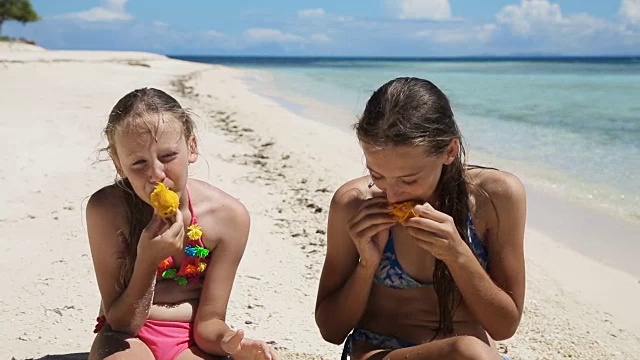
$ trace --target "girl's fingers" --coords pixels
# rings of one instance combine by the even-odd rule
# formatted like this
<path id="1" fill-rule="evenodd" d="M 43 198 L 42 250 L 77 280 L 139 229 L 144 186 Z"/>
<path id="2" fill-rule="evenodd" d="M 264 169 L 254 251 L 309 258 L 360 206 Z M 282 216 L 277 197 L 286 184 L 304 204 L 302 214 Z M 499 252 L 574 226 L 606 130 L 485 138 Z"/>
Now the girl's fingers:
<path id="1" fill-rule="evenodd" d="M 402 223 L 408 231 L 411 229 L 420 229 L 434 234 L 440 237 L 446 238 L 448 233 L 448 227 L 444 224 L 432 219 L 419 217 L 415 217 L 407 220 Z"/>
<path id="2" fill-rule="evenodd" d="M 398 221 L 395 217 L 389 214 L 372 214 L 360 220 L 360 221 L 352 224 L 351 228 L 353 232 L 358 233 L 364 230 L 369 227 L 380 224 L 394 224 Z"/>
<path id="3" fill-rule="evenodd" d="M 448 221 L 450 218 L 450 216 L 433 208 L 428 202 L 423 205 L 416 205 L 413 210 L 421 217 L 434 220 L 442 223 Z"/>
<path id="4" fill-rule="evenodd" d="M 184 230 L 184 225 L 180 223 L 174 223 L 164 234 L 172 238 L 177 238 Z"/>
<path id="5" fill-rule="evenodd" d="M 384 230 L 391 228 L 395 223 L 395 222 L 391 223 L 387 223 L 377 224 L 369 227 L 356 234 L 357 239 L 369 239 L 371 238 L 378 233 Z"/>
<path id="6" fill-rule="evenodd" d="M 150 237 L 156 236 L 162 229 L 163 224 L 164 226 L 163 220 L 158 214 L 154 212 L 151 219 L 147 225 L 142 231 L 150 235 Z"/>
<path id="7" fill-rule="evenodd" d="M 432 232 L 423 229 L 415 228 L 408 228 L 405 230 L 417 240 L 415 241 L 426 242 L 438 246 L 445 245 L 448 243 L 448 239 L 443 238 Z"/>
<path id="8" fill-rule="evenodd" d="M 366 203 L 361 206 L 356 213 L 356 214 L 351 221 L 351 223 L 356 223 L 360 221 L 366 217 L 372 214 L 387 214 L 391 216 L 391 214 L 386 201 L 382 202 L 378 202 Z"/>
<path id="9" fill-rule="evenodd" d="M 269 346 L 265 343 L 263 342 L 261 342 L 261 354 L 263 359 L 266 360 L 272 360 L 271 350 Z"/>
<path id="10" fill-rule="evenodd" d="M 271 357 L 272 360 L 280 360 L 279 354 L 272 348 L 269 348 L 270 353 Z"/>
<path id="11" fill-rule="evenodd" d="M 177 210 L 174 216 L 174 218 L 175 222 L 180 223 L 182 224 L 184 220 L 183 219 L 183 215 L 181 211 L 179 210 Z"/>

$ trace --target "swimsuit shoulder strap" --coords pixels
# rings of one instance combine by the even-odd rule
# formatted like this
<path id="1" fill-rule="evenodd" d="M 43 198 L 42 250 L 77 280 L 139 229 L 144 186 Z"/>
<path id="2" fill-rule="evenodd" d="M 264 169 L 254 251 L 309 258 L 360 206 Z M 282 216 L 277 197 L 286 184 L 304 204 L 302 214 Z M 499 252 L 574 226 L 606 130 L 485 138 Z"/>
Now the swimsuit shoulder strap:
<path id="1" fill-rule="evenodd" d="M 187 194 L 188 200 L 188 204 L 189 210 L 191 213 L 191 225 L 198 224 L 198 221 L 195 213 L 193 207 L 192 203 L 192 199 L 190 191 L 188 186 L 185 186 L 185 189 Z"/>

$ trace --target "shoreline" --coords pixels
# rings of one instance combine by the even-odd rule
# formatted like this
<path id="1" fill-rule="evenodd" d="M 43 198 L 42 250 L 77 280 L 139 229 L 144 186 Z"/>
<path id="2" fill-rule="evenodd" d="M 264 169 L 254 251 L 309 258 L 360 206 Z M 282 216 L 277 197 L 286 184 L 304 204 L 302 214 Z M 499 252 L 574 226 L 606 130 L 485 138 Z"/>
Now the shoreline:
<path id="1" fill-rule="evenodd" d="M 640 212 L 629 210 L 630 206 L 616 208 L 614 204 L 592 196 L 566 191 L 571 184 L 564 183 L 571 176 L 554 171 L 553 175 L 546 169 L 531 170 L 530 166 L 518 161 L 504 159 L 468 148 L 470 163 L 502 169 L 513 173 L 522 180 L 532 200 L 528 207 L 528 223 L 570 248 L 588 257 L 596 259 L 607 265 L 632 275 L 640 280 L 640 264 L 630 257 L 620 259 L 620 249 L 625 248 L 625 254 L 640 253 Z M 269 70 L 244 68 L 238 68 L 244 75 L 240 77 L 254 94 L 271 99 L 289 111 L 299 116 L 343 131 L 351 136 L 353 132 L 350 126 L 357 121 L 357 116 L 342 108 L 336 109 L 319 100 L 301 95 L 294 97 L 273 85 L 273 79 L 265 80 L 269 75 Z M 547 211 L 549 209 L 562 209 L 557 217 Z M 595 188 L 597 184 L 585 183 L 584 188 Z M 583 223 L 587 226 L 576 228 L 576 223 Z M 604 187 L 601 193 L 614 192 Z M 548 174 L 547 179 L 535 174 Z M 603 222 L 606 226 L 597 226 Z M 352 118 L 350 123 L 345 120 Z"/>
<path id="2" fill-rule="evenodd" d="M 532 311 L 525 310 L 522 328 L 515 337 L 499 344 L 517 350 L 515 359 L 533 358 L 548 359 L 564 354 L 579 358 L 599 359 L 605 357 L 606 351 L 594 348 L 596 334 L 605 337 L 619 337 L 616 347 L 633 354 L 640 349 L 640 323 L 634 319 L 629 319 L 627 312 L 634 308 L 632 304 L 640 300 L 640 286 L 635 278 L 598 263 L 569 249 L 555 238 L 551 239 L 541 232 L 528 226 L 526 245 L 527 256 L 529 276 L 532 280 L 528 287 L 529 298 L 534 305 L 547 303 L 546 297 L 552 298 L 555 309 L 549 309 L 544 304 L 540 313 L 535 305 Z M 281 139 L 275 143 L 289 149 L 296 143 L 278 133 L 295 122 L 296 129 L 304 134 L 312 134 L 301 147 L 301 157 L 309 157 L 313 162 L 318 157 L 307 154 L 306 149 L 322 148 L 327 158 L 335 161 L 335 155 L 341 159 L 340 164 L 323 161 L 316 172 L 323 174 L 323 178 L 343 179 L 364 174 L 364 166 L 360 161 L 360 153 L 354 136 L 310 119 L 302 118 L 295 114 L 284 114 L 268 123 L 256 121 L 254 115 L 261 113 L 258 108 L 245 115 L 238 125 L 249 129 L 254 132 Z M 606 293 L 602 293 L 586 279 L 581 279 L 581 270 L 590 275 L 599 274 L 594 268 L 604 271 L 604 275 L 592 278 L 597 284 L 606 283 L 608 291 L 616 291 L 616 298 L 612 298 Z M 265 98 L 251 91 L 251 85 L 244 83 L 244 91 L 252 93 L 253 103 L 265 108 L 280 106 L 274 100 Z M 548 330 L 556 337 L 552 340 L 544 339 L 544 325 L 547 321 L 551 325 Z M 594 318 L 577 320 L 581 311 L 592 314 Z M 569 339 L 563 334 L 579 332 L 580 338 Z M 575 320 L 591 324 L 577 328 L 571 323 Z M 322 143 L 336 137 L 336 148 L 329 141 L 323 148 Z M 566 266 L 574 269 L 567 276 L 562 275 Z M 539 349 L 539 341 L 544 341 L 550 348 Z M 549 249 L 556 251 L 554 257 L 545 253 Z M 213 78 L 199 80 L 203 83 L 213 82 Z M 556 259 L 557 263 L 546 261 L 551 258 Z M 239 109 L 242 105 L 235 102 L 235 107 Z M 231 98 L 219 102 L 233 102 Z M 347 146 L 343 141 L 352 141 Z M 237 69 L 237 73 L 240 77 L 242 72 Z M 582 299 L 586 295 L 593 297 Z M 580 349 L 579 344 L 585 345 Z"/>
<path id="3" fill-rule="evenodd" d="M 580 178 L 575 175 L 539 164 L 533 165 L 522 160 L 515 160 L 502 157 L 490 153 L 483 149 L 475 148 L 466 138 L 465 143 L 467 147 L 469 162 L 508 170 L 519 175 L 528 186 L 562 199 L 571 203 L 580 202 L 585 208 L 606 213 L 612 217 L 620 217 L 630 224 L 640 226 L 640 194 L 632 194 L 627 191 L 616 188 L 608 184 L 599 183 Z M 363 97 L 347 108 L 342 103 L 330 104 L 324 100 L 296 92 L 289 91 L 276 83 L 276 79 L 279 75 L 271 69 L 262 69 L 238 66 L 233 66 L 245 74 L 241 79 L 248 83 L 256 94 L 271 98 L 284 107 L 302 117 L 338 128 L 350 134 L 352 132 L 351 125 L 356 122 L 361 111 L 364 107 L 367 99 Z"/>
<path id="4" fill-rule="evenodd" d="M 331 195 L 346 179 L 364 174 L 364 166 L 355 136 L 291 112 L 272 99 L 255 94 L 239 70 L 217 65 L 196 64 L 162 57 L 148 61 L 149 68 L 106 59 L 132 58 L 130 53 L 87 55 L 75 53 L 52 53 L 52 58 L 71 57 L 71 61 L 47 62 L 46 50 L 42 62 L 0 63 L 0 80 L 12 85 L 0 99 L 0 128 L 10 141 L 2 144 L 6 169 L 0 169 L 0 185 L 13 191 L 6 194 L 6 213 L 0 213 L 0 231 L 5 237 L 5 251 L 0 260 L 6 268 L 19 268 L 26 263 L 32 264 L 17 276 L 9 278 L 0 301 L 5 311 L 0 317 L 6 342 L 0 357 L 41 358 L 47 354 L 82 354 L 88 352 L 99 299 L 83 223 L 83 201 L 97 188 L 112 181 L 113 173 L 110 162 L 92 163 L 88 159 L 95 152 L 109 107 L 129 90 L 146 85 L 162 87 L 195 112 L 201 157 L 190 169 L 190 176 L 205 180 L 239 198 L 249 210 L 253 222 L 248 246 L 239 268 L 229 304 L 227 320 L 234 328 L 242 327 L 250 337 L 266 339 L 292 359 L 336 359 L 342 348 L 322 341 L 313 319 L 315 294 L 324 256 L 326 216 Z M 528 278 L 525 312 L 517 335 L 499 345 L 514 359 L 575 359 L 634 358 L 640 350 L 640 321 L 629 314 L 640 300 L 640 285 L 635 278 L 579 254 L 565 246 L 558 234 L 551 236 L 528 224 L 525 240 Z M 14 153 L 21 148 L 25 133 L 30 135 L 30 151 Z M 23 252 L 24 243 L 37 244 L 28 255 Z M 55 191 L 47 191 L 51 183 L 56 184 Z M 34 264 L 29 258 L 45 259 Z M 288 135 L 296 130 L 298 140 Z M 19 117 L 21 122 L 5 121 Z M 32 106 L 34 98 L 40 106 Z"/>

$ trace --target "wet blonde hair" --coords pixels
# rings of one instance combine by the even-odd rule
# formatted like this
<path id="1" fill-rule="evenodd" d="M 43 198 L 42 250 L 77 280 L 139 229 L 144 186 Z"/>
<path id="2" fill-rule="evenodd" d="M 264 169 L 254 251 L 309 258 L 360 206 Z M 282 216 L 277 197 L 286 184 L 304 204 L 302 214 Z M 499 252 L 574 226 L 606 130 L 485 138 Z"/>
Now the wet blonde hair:
<path id="1" fill-rule="evenodd" d="M 115 164 L 119 166 L 118 154 L 115 146 L 117 129 L 135 125 L 142 120 L 148 128 L 152 136 L 156 137 L 157 128 L 152 128 L 147 121 L 155 116 L 158 120 L 157 126 L 171 119 L 179 122 L 183 129 L 183 135 L 187 142 L 194 136 L 195 124 L 189 112 L 180 105 L 178 101 L 164 91 L 153 88 L 140 88 L 127 94 L 117 102 L 111 111 L 104 132 L 108 144 L 105 149 Z M 124 246 L 124 250 L 120 257 L 123 262 L 120 276 L 119 287 L 123 290 L 129 283 L 137 256 L 137 247 L 141 233 L 150 220 L 153 213 L 152 207 L 138 197 L 127 178 L 117 178 L 115 183 L 122 193 L 125 204 L 128 226 L 128 230 L 121 229 L 118 235 Z M 122 174 L 120 168 L 117 173 Z M 165 115 L 169 115 L 165 120 Z"/>

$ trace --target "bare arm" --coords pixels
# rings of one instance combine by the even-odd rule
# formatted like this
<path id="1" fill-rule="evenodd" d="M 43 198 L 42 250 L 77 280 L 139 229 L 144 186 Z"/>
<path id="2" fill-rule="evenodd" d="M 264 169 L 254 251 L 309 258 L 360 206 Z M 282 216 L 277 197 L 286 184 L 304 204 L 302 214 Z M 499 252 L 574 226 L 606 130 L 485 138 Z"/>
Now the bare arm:
<path id="1" fill-rule="evenodd" d="M 515 333 L 522 315 L 525 291 L 525 274 L 523 245 L 526 211 L 526 203 L 524 187 L 515 176 L 504 173 L 497 173 L 496 178 L 486 190 L 496 210 L 497 224 L 489 229 L 489 237 L 487 241 L 489 253 L 489 274 L 482 269 L 469 250 L 469 256 L 460 256 L 454 261 L 447 264 L 456 283 L 470 311 L 494 340 L 503 340 L 509 338 Z"/>
<path id="2" fill-rule="evenodd" d="M 341 344 L 348 334 L 357 324 L 365 311 L 372 284 L 372 280 L 379 262 L 362 260 L 348 230 L 350 221 L 362 202 L 359 198 L 359 191 L 354 188 L 356 181 L 346 184 L 337 191 L 332 200 L 329 212 L 327 235 L 327 251 L 319 286 L 316 304 L 315 319 L 322 335 L 325 340 L 335 344 Z M 390 225 L 385 225 L 387 232 Z"/>
<path id="3" fill-rule="evenodd" d="M 194 333 L 196 344 L 205 352 L 216 355 L 228 355 L 221 345 L 223 338 L 233 335 L 234 331 L 225 323 L 226 311 L 236 272 L 245 249 L 248 238 L 250 225 L 249 214 L 243 205 L 233 198 L 226 207 L 220 218 L 214 222 L 222 233 L 220 234 L 221 240 L 213 251 L 209 265 L 206 271 L 205 281 L 195 319 L 195 328 Z"/>
<path id="4" fill-rule="evenodd" d="M 123 262 L 120 258 L 124 249 L 118 234 L 122 220 L 117 218 L 118 211 L 113 210 L 123 205 L 117 201 L 121 198 L 113 190 L 103 189 L 92 196 L 88 203 L 86 212 L 88 236 L 97 280 L 102 299 L 103 310 L 108 323 L 113 330 L 125 332 L 135 335 L 147 318 L 152 301 L 155 282 L 155 264 L 146 263 L 144 258 L 137 258 L 130 282 L 124 290 L 118 289 L 120 273 Z"/>

